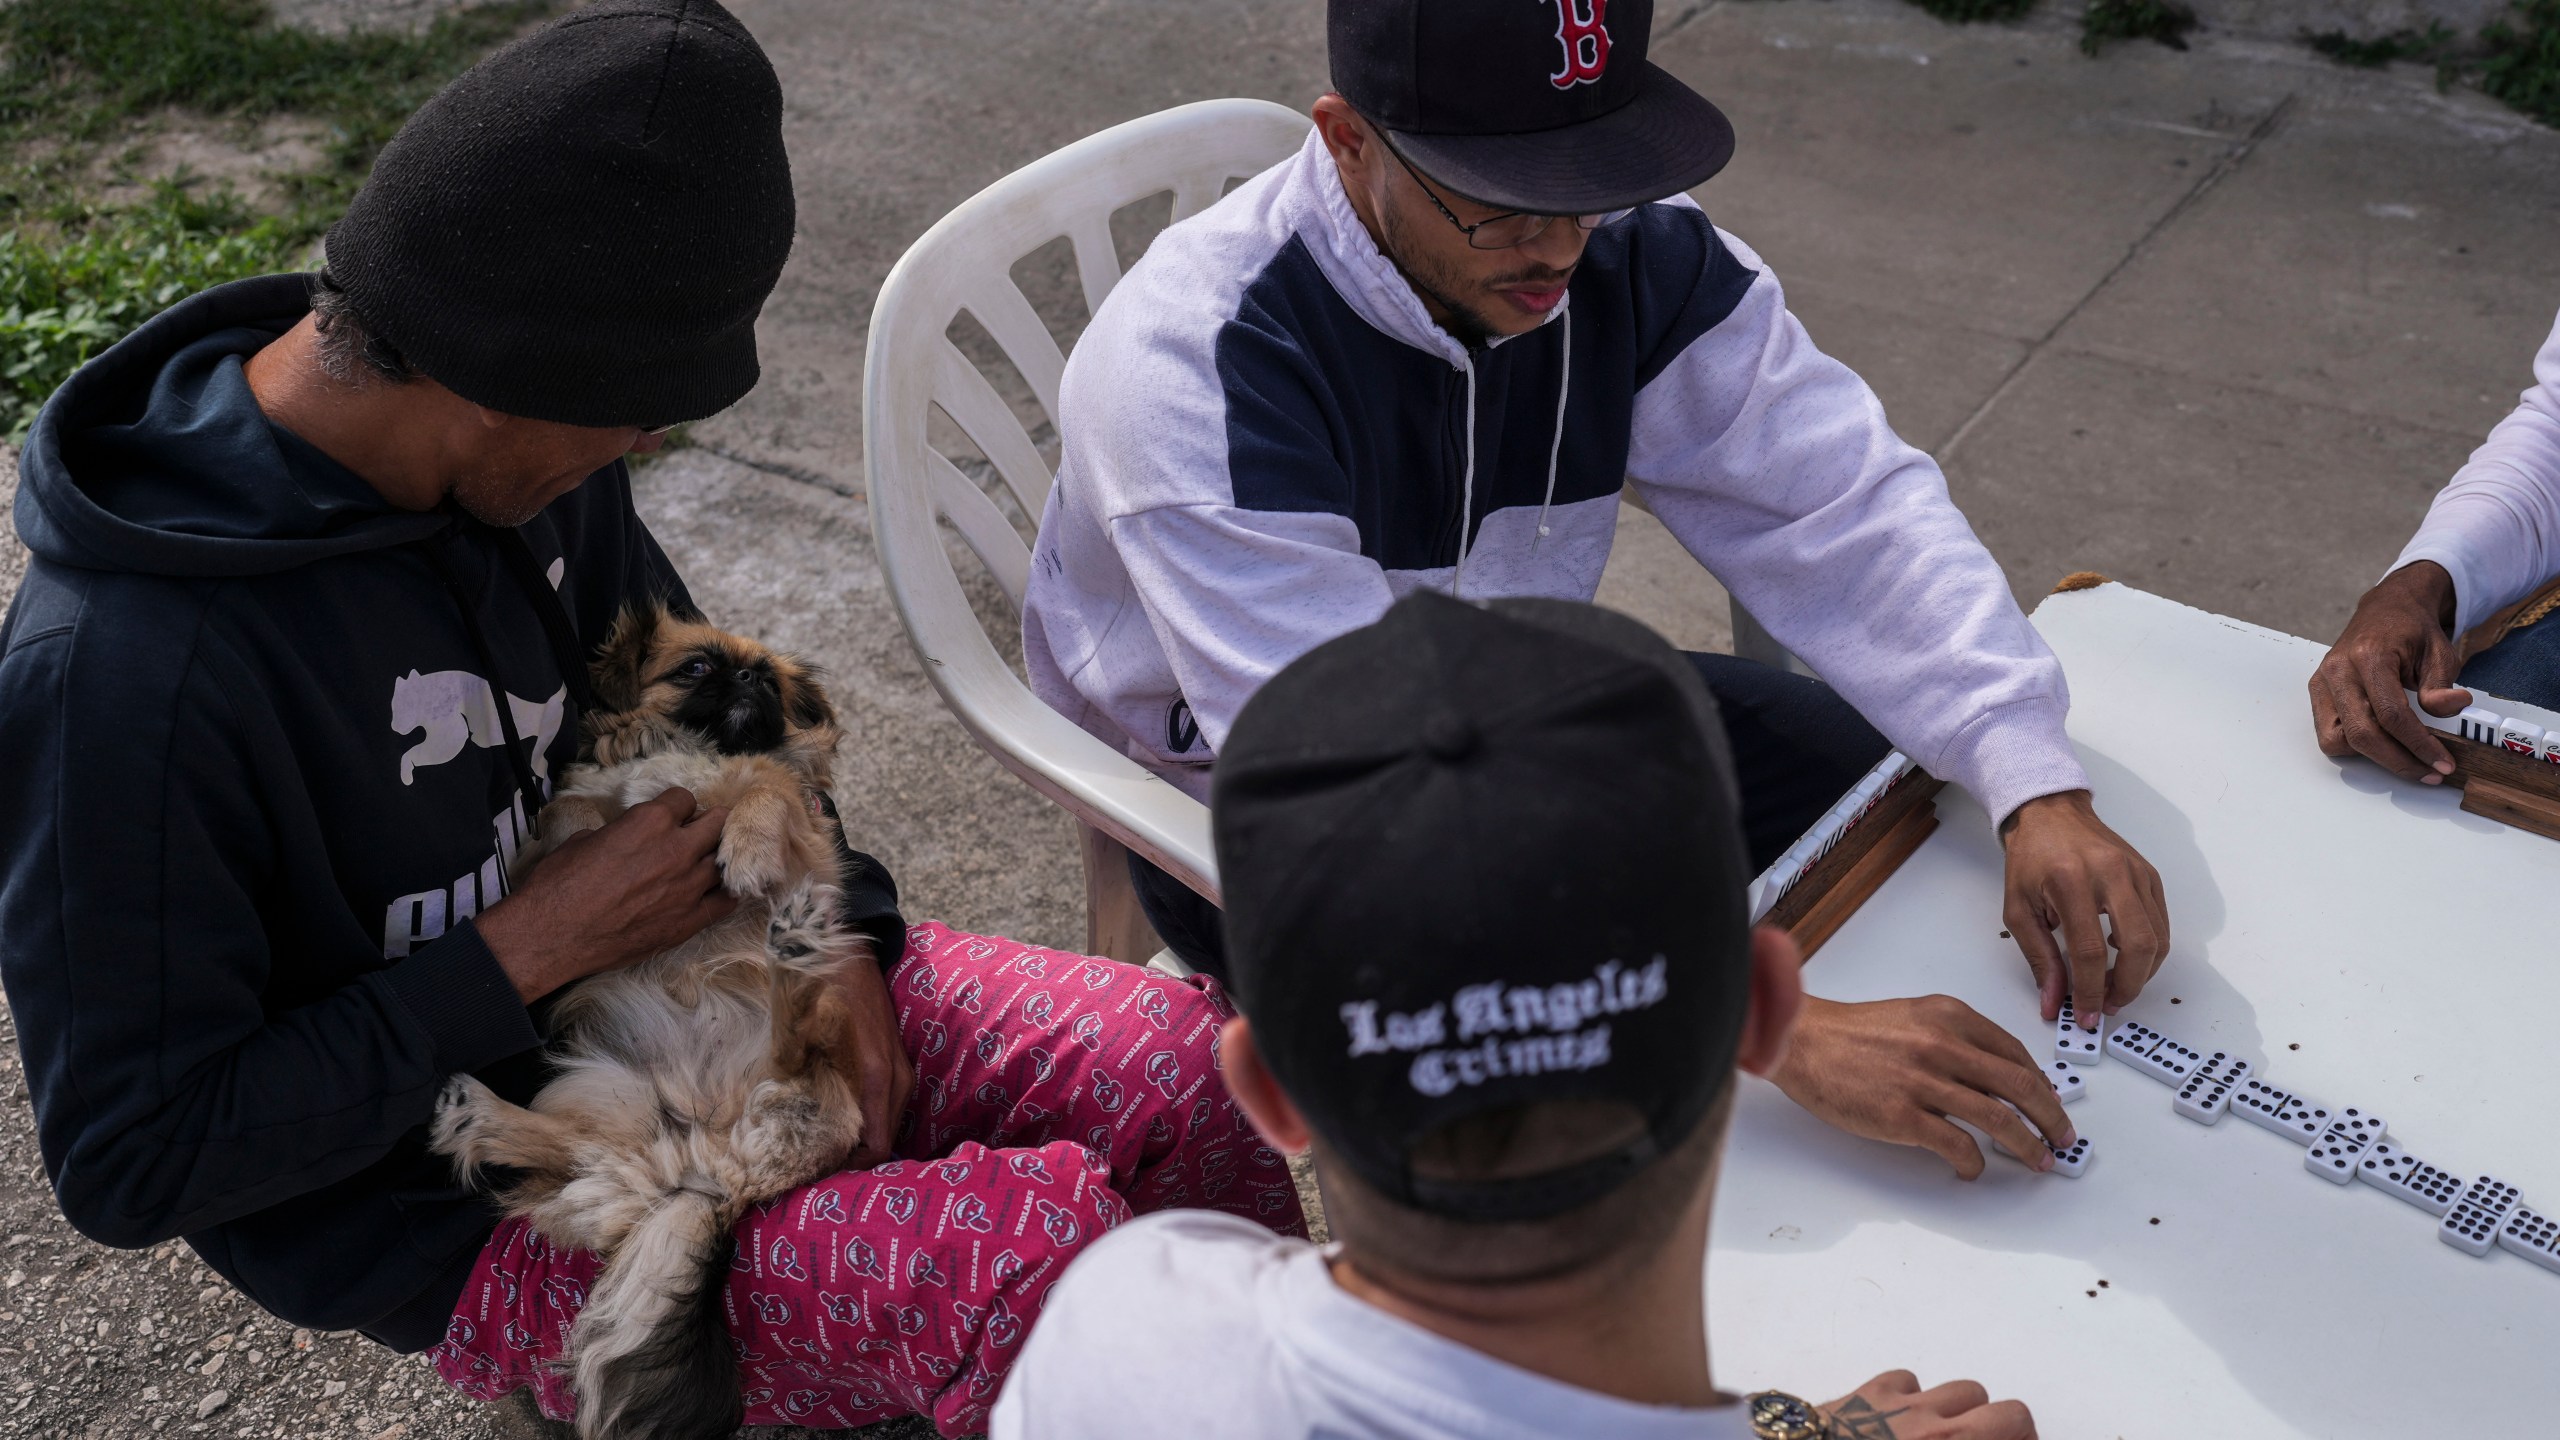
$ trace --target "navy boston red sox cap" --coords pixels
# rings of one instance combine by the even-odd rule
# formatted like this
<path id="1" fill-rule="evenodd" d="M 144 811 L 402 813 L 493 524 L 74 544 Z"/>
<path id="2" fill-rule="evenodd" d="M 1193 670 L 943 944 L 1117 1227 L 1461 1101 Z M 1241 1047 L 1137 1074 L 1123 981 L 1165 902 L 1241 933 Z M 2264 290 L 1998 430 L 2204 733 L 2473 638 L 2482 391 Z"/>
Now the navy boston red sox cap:
<path id="1" fill-rule="evenodd" d="M 1733 127 L 1717 108 L 1647 59 L 1653 0 L 1328 0 L 1328 40 L 1333 84 L 1352 107 L 1385 132 L 1392 147 L 1425 173 L 1479 203 L 1542 214 L 1579 215 L 1627 208 L 1692 188 L 1722 170 L 1734 151 Z"/>
<path id="2" fill-rule="evenodd" d="M 1544 1219 L 1595 1201 L 1682 1143 L 1731 1083 L 1750 980 L 1745 854 L 1730 759 L 1714 701 L 1688 660 L 1638 622 L 1586 604 L 1515 598 L 1480 607 L 1426 591 L 1401 600 L 1378 622 L 1321 645 L 1268 681 L 1241 711 L 1216 765 L 1212 811 L 1235 996 L 1274 1075 L 1333 1155 L 1381 1194 L 1418 1210 L 1480 1222 Z M 1413 1158 L 1440 1129 L 1473 1116 L 1551 1102 L 1579 1102 L 1629 1119 L 1547 1172 L 1487 1178 L 1437 1173 Z"/>

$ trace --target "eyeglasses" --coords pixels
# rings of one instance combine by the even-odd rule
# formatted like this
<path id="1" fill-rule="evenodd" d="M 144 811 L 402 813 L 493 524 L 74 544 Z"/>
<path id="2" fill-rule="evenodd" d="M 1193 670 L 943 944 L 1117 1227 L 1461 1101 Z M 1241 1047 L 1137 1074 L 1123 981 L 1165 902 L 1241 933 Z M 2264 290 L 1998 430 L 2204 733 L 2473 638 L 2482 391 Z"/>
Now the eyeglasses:
<path id="1" fill-rule="evenodd" d="M 664 425 L 637 427 L 640 435 L 644 438 L 651 438 L 665 435 L 684 422 L 672 422 Z"/>
<path id="2" fill-rule="evenodd" d="M 1482 250 L 1499 250 L 1517 247 L 1540 236 L 1557 220 L 1569 219 L 1586 234 L 1633 213 L 1632 208 L 1569 217 L 1509 211 L 1472 224 L 1463 221 L 1438 197 L 1425 177 L 1390 145 L 1388 149 L 1447 220 L 1465 235 L 1470 246 Z"/>

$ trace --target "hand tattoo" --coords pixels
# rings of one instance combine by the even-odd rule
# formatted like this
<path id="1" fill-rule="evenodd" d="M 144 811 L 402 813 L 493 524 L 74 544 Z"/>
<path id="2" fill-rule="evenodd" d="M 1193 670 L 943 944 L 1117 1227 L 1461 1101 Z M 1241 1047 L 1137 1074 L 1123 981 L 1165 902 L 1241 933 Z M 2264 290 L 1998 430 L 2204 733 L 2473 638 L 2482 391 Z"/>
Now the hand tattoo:
<path id="1" fill-rule="evenodd" d="M 1907 1412 L 1908 1407 L 1891 1411 L 1878 1411 L 1862 1397 L 1853 1396 L 1836 1408 L 1829 1417 L 1833 1435 L 1840 1440 L 1896 1440 L 1897 1434 L 1891 1423 L 1893 1418 Z"/>

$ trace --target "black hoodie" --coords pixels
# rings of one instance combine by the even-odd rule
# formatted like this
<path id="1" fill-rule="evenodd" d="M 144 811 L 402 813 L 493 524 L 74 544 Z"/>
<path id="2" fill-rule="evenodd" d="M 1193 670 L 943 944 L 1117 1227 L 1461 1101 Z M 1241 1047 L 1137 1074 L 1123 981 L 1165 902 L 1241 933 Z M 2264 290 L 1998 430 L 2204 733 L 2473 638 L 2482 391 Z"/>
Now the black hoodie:
<path id="1" fill-rule="evenodd" d="M 503 894 L 502 869 L 525 832 L 524 770 L 539 789 L 576 755 L 573 674 L 627 601 L 691 602 L 633 508 L 627 469 L 617 460 L 515 532 L 391 508 L 359 478 L 265 418 L 246 387 L 244 360 L 307 313 L 304 277 L 273 276 L 221 286 L 168 310 L 80 370 L 45 407 L 24 448 L 15 526 L 35 557 L 0 639 L 0 960 L 57 1200 L 76 1228 L 105 1244 L 137 1248 L 182 1235 L 213 1267 L 266 1309 L 298 1325 L 363 1331 L 405 1350 L 434 1343 L 495 1216 L 422 1141 L 441 1080 L 467 1070 L 521 1101 L 540 1081 L 539 1031 L 470 919 Z M 501 703 L 525 747 L 509 754 Z"/>

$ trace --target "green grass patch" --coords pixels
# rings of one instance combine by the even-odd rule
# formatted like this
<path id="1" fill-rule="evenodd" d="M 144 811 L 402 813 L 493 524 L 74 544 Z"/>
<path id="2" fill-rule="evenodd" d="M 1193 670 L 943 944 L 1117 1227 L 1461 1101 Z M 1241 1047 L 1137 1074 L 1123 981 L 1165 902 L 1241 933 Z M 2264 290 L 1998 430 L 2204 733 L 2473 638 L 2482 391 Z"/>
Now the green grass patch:
<path id="1" fill-rule="evenodd" d="M 2343 65 L 2358 68 L 2378 69 L 2399 61 L 2438 62 L 2453 52 L 2456 35 L 2440 21 L 2431 23 L 2424 32 L 2404 28 L 2379 37 L 2357 38 L 2340 31 L 2302 32 L 2301 38 L 2313 50 Z"/>
<path id="2" fill-rule="evenodd" d="M 2107 43 L 2119 40 L 2148 40 L 2182 51 L 2188 48 L 2184 36 L 2198 24 L 2195 12 L 2177 0 L 2090 0 L 2083 13 L 2080 47 L 2084 54 L 2097 57 Z"/>
<path id="3" fill-rule="evenodd" d="M 1942 20 L 1954 23 L 2001 22 L 2021 19 L 2032 10 L 2035 0 L 1912 0 L 1918 7 Z"/>
<path id="4" fill-rule="evenodd" d="M 210 285 L 287 268 L 307 241 L 280 217 L 252 215 L 227 190 L 199 199 L 180 183 L 166 182 L 140 207 L 100 216 L 70 237 L 32 238 L 17 230 L 0 233 L 0 425 L 13 443 L 21 439 L 46 398 L 79 365 L 159 311 Z"/>
<path id="5" fill-rule="evenodd" d="M 2484 91 L 2546 124 L 2560 126 L 2560 0 L 2516 0 L 2508 16 L 2490 24 L 2480 36 L 2484 55 L 2478 74 Z"/>
<path id="6" fill-rule="evenodd" d="M 563 9 L 563 0 L 502 0 L 447 14 L 417 33 L 379 31 L 324 36 L 275 23 L 266 0 L 0 0 L 0 231 L 0 429 L 18 439 L 47 395 L 81 363 L 171 302 L 215 283 L 294 267 L 340 214 L 399 125 L 446 81 L 531 23 Z M 201 194 L 183 179 L 160 181 L 140 204 L 101 207 L 91 192 L 102 155 L 137 144 L 174 108 L 226 124 L 291 113 L 323 122 L 322 160 L 315 168 L 278 176 L 280 212 L 258 214 L 227 188 Z"/>

